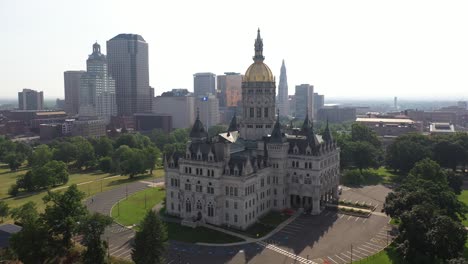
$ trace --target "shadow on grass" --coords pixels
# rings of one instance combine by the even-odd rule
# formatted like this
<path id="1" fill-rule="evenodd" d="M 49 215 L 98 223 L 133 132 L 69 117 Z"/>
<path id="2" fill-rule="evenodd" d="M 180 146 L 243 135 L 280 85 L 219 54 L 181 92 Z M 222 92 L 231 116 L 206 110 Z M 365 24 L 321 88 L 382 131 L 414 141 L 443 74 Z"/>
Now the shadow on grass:
<path id="1" fill-rule="evenodd" d="M 405 175 L 392 172 L 387 169 L 382 167 L 375 169 L 366 169 L 362 170 L 362 172 L 357 169 L 353 168 L 348 169 L 343 171 L 341 178 L 341 182 L 346 186 L 353 187 L 358 187 L 383 184 L 384 185 L 394 185 L 399 183 L 403 179 Z"/>
<path id="2" fill-rule="evenodd" d="M 114 180 L 110 182 L 109 182 L 108 186 L 121 185 L 119 184 L 131 183 L 137 181 L 148 179 L 154 177 L 151 175 L 138 175 L 140 176 L 135 176 L 131 178 Z"/>

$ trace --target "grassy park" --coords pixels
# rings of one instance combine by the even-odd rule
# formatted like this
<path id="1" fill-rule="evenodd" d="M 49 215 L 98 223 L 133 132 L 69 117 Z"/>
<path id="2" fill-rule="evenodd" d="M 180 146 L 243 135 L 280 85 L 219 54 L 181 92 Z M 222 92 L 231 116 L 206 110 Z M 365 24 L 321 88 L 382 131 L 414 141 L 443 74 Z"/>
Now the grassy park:
<path id="1" fill-rule="evenodd" d="M 73 184 L 78 184 L 78 189 L 85 193 L 87 197 L 91 196 L 100 192 L 110 190 L 124 184 L 141 180 L 150 180 L 154 178 L 158 178 L 163 177 L 163 170 L 154 170 L 152 176 L 146 175 L 135 177 L 131 179 L 127 176 L 107 174 L 99 171 L 89 172 L 71 172 L 69 176 L 69 182 L 65 185 L 50 189 L 53 191 L 60 191 L 64 190 Z M 46 195 L 47 190 L 43 190 L 31 193 L 21 193 L 16 197 L 10 197 L 8 190 L 11 185 L 16 182 L 17 177 L 26 173 L 27 169 L 22 168 L 17 171 L 11 172 L 5 164 L 0 167 L 0 198 L 6 201 L 10 208 L 14 208 L 31 201 L 36 203 L 38 209 L 41 211 L 45 208 L 42 198 Z M 6 218 L 7 223 L 12 220 L 10 219 Z"/>
<path id="2" fill-rule="evenodd" d="M 115 205 L 112 209 L 111 215 L 115 220 L 121 224 L 126 226 L 135 225 L 139 224 L 144 217 L 148 210 L 150 210 L 156 205 L 164 200 L 165 196 L 165 190 L 161 188 L 158 187 L 154 188 L 149 188 L 138 192 L 121 201 Z"/>

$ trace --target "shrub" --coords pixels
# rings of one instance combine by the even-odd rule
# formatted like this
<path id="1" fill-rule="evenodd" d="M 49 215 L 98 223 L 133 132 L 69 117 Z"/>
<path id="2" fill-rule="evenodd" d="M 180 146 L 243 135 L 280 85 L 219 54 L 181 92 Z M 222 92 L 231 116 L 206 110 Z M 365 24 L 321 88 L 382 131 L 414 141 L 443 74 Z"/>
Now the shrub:
<path id="1" fill-rule="evenodd" d="M 13 196 L 17 196 L 19 192 L 19 188 L 17 184 L 12 184 L 9 189 L 8 192 L 9 195 Z"/>

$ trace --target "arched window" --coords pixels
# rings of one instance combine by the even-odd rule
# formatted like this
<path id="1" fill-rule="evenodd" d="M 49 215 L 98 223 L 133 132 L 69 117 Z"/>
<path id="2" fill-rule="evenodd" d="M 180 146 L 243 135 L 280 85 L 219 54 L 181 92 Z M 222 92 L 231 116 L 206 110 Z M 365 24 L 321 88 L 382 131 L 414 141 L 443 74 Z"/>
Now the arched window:
<path id="1" fill-rule="evenodd" d="M 211 201 L 208 205 L 208 215 L 209 217 L 213 217 L 214 215 L 213 203 L 212 205 Z"/>
<path id="2" fill-rule="evenodd" d="M 202 210 L 202 205 L 200 201 L 201 200 L 198 200 L 196 206 L 197 210 Z"/>
<path id="3" fill-rule="evenodd" d="M 191 203 L 189 199 L 187 199 L 186 202 L 186 208 L 185 208 L 187 213 L 190 213 L 191 211 Z"/>

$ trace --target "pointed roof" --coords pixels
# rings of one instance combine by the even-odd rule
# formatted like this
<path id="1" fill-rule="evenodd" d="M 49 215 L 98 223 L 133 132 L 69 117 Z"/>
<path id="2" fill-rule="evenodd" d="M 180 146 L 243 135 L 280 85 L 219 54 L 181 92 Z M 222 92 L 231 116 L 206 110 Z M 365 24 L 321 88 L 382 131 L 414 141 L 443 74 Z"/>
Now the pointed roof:
<path id="1" fill-rule="evenodd" d="M 275 143 L 279 143 L 283 142 L 283 133 L 281 132 L 281 128 L 279 120 L 279 109 L 277 112 L 277 117 L 276 122 L 272 131 L 270 139 L 270 142 Z"/>
<path id="2" fill-rule="evenodd" d="M 238 131 L 238 127 L 237 122 L 236 112 L 234 112 L 234 114 L 231 120 L 227 131 L 229 132 L 232 131 Z"/>
<path id="3" fill-rule="evenodd" d="M 199 139 L 208 137 L 208 133 L 206 131 L 202 122 L 200 121 L 199 116 L 199 111 L 197 108 L 197 115 L 196 120 L 191 130 L 190 135 L 189 133 L 190 138 L 197 138 Z"/>
<path id="4" fill-rule="evenodd" d="M 310 121 L 308 115 L 308 111 L 307 109 L 306 114 L 302 127 L 301 126 L 301 131 L 307 133 L 309 130 L 311 126 Z"/>
<path id="5" fill-rule="evenodd" d="M 263 53 L 263 41 L 260 35 L 260 30 L 258 27 L 257 36 L 254 46 L 255 46 L 255 55 L 253 58 L 254 61 L 257 62 L 263 62 L 264 58 Z"/>
<path id="6" fill-rule="evenodd" d="M 328 119 L 327 117 L 327 121 L 324 133 L 323 132 L 322 138 L 325 142 L 329 142 L 333 141 L 332 133 L 331 132 L 329 128 L 329 124 Z"/>

